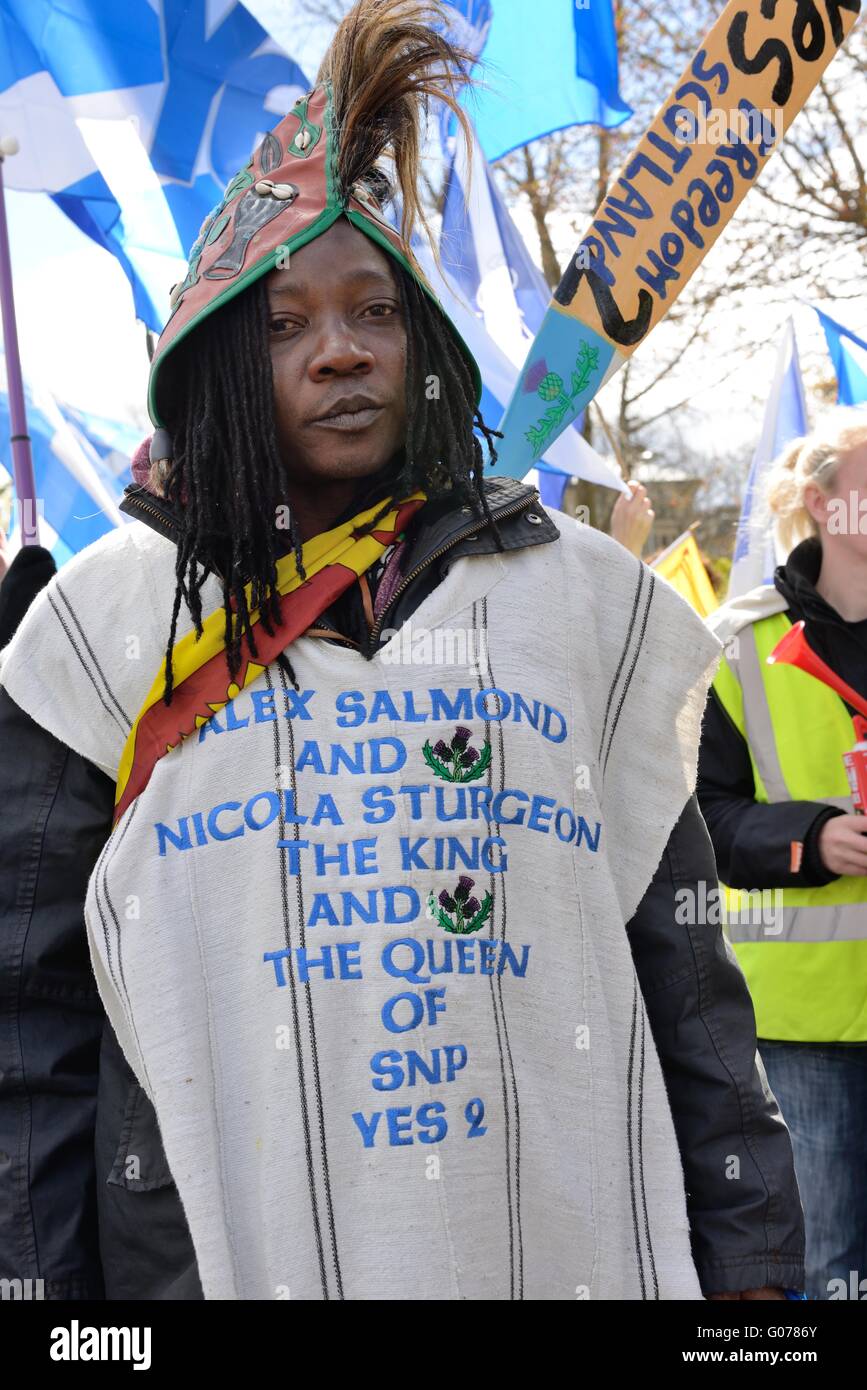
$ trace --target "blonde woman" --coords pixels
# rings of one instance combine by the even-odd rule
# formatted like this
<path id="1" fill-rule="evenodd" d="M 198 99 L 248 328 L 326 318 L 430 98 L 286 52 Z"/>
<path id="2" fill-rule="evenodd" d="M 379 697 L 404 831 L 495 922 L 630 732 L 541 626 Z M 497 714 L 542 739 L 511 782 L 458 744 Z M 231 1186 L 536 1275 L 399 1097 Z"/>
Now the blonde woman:
<path id="1" fill-rule="evenodd" d="M 773 466 L 766 501 L 789 559 L 777 568 L 773 581 L 726 605 L 710 622 L 726 649 L 709 698 L 700 751 L 698 795 L 716 852 L 719 876 L 727 887 L 728 932 L 749 983 L 756 1011 L 760 1052 L 774 1093 L 792 1133 L 798 1178 L 806 1217 L 808 1295 L 820 1298 L 860 1297 L 867 1288 L 867 1130 L 867 818 L 855 814 L 841 755 L 855 744 L 851 710 L 826 684 L 788 664 L 767 665 L 766 656 L 790 625 L 803 618 L 807 642 L 836 675 L 867 698 L 867 413 L 851 408 L 833 413 L 807 437 L 793 442 Z"/>

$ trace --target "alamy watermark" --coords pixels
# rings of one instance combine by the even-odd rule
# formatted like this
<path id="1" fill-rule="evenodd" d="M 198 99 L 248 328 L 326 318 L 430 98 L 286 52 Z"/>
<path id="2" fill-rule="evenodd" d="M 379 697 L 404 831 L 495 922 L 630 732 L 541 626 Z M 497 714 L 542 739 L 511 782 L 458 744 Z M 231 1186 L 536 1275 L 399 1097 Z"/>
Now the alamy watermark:
<path id="1" fill-rule="evenodd" d="M 381 635 L 387 644 L 379 650 L 382 664 L 407 665 L 445 665 L 465 668 L 472 672 L 480 672 L 486 669 L 488 657 L 487 636 L 485 632 L 472 628 L 436 628 L 432 630 L 415 624 L 410 619 L 400 628 L 383 628 Z"/>
<path id="2" fill-rule="evenodd" d="M 758 928 L 765 936 L 774 936 L 782 933 L 784 916 L 783 889 L 764 889 L 736 890 L 732 901 L 727 902 L 722 889 L 718 884 L 701 880 L 694 886 L 677 889 L 675 893 L 675 921 L 677 925 L 734 925 Z"/>
<path id="3" fill-rule="evenodd" d="M 850 490 L 847 500 L 842 497 L 833 497 L 828 500 L 828 535 L 867 535 L 867 497 L 861 495 L 855 490 Z"/>
<path id="4" fill-rule="evenodd" d="M 841 1277 L 833 1278 L 827 1281 L 828 1301 L 834 1301 L 844 1300 L 861 1301 L 867 1300 L 867 1278 L 859 1278 L 859 1271 L 851 1270 L 848 1273 L 848 1281 Z"/>
<path id="5" fill-rule="evenodd" d="M 784 111 L 779 108 L 759 110 L 746 102 L 736 109 L 711 108 L 705 111 L 694 112 L 682 107 L 674 113 L 675 136 L 688 144 L 727 145 L 734 139 L 751 142 L 760 141 L 760 153 L 764 153 L 782 139 Z"/>
<path id="6" fill-rule="evenodd" d="M 45 1300 L 44 1279 L 20 1278 L 0 1278 L 0 1301 L 41 1301 Z"/>

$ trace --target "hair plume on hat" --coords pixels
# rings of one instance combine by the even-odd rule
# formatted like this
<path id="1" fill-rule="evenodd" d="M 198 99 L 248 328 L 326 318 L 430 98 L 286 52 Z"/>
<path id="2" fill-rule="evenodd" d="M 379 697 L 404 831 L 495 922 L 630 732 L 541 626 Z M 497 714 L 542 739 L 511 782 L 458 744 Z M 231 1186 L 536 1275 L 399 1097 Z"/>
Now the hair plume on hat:
<path id="1" fill-rule="evenodd" d="M 362 182 L 379 202 L 388 201 L 392 191 L 389 180 L 376 161 L 391 158 L 402 203 L 401 235 L 408 248 L 416 222 L 429 229 L 418 191 L 423 122 L 431 102 L 444 103 L 455 115 L 469 146 L 472 138 L 469 122 L 458 101 L 461 90 L 471 83 L 470 70 L 475 60 L 472 54 L 448 41 L 448 21 L 439 4 L 412 0 L 358 0 L 338 27 L 320 68 L 316 85 L 327 80 L 331 83 L 337 134 L 337 175 L 345 195 Z"/>

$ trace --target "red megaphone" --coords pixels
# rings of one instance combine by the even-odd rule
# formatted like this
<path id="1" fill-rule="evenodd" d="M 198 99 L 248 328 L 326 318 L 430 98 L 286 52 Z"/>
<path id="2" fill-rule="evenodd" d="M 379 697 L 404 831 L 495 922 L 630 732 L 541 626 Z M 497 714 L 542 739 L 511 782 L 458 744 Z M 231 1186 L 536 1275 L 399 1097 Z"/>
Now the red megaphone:
<path id="1" fill-rule="evenodd" d="M 867 739 L 867 700 L 839 677 L 811 648 L 804 635 L 805 622 L 801 620 L 795 623 L 777 644 L 767 658 L 767 664 L 782 662 L 793 665 L 827 685 L 863 717 L 855 716 L 854 721 L 856 733 L 859 740 Z"/>
<path id="2" fill-rule="evenodd" d="M 791 627 L 767 658 L 768 665 L 779 661 L 791 664 L 824 683 L 852 707 L 859 711 L 853 718 L 857 746 L 843 754 L 843 761 L 850 787 L 855 812 L 862 815 L 867 814 L 867 701 L 837 675 L 810 647 L 804 635 L 804 621 L 799 621 Z"/>

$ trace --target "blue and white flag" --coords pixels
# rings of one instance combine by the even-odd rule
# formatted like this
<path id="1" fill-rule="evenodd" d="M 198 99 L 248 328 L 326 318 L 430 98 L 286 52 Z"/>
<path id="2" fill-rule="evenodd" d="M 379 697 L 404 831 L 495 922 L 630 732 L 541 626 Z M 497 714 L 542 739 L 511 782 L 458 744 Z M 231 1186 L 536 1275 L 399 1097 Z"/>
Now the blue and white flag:
<path id="1" fill-rule="evenodd" d="M 727 594 L 728 600 L 738 597 L 761 584 L 772 584 L 775 566 L 787 557 L 777 551 L 773 522 L 765 503 L 765 489 L 770 466 L 789 442 L 807 434 L 809 429 L 804 388 L 801 375 L 793 322 L 791 317 L 786 324 L 778 352 L 775 372 L 765 412 L 761 435 L 754 454 L 744 494 Z"/>
<path id="2" fill-rule="evenodd" d="M 459 139 L 446 183 L 440 243 L 440 256 L 454 284 L 484 318 L 489 331 L 507 351 L 506 344 L 518 345 L 521 366 L 531 341 L 540 328 L 551 294 L 510 214 L 478 142 L 474 143 L 472 170 L 468 168 L 466 145 Z"/>
<path id="3" fill-rule="evenodd" d="M 446 187 L 439 255 L 450 284 L 477 321 L 473 345 L 485 382 L 489 384 L 491 347 L 494 343 L 511 366 L 507 394 L 498 396 L 498 409 L 489 419 L 500 420 L 546 311 L 550 293 L 510 215 L 478 142 L 474 142 L 471 178 L 463 139 L 457 144 Z M 553 442 L 544 459 L 551 471 L 626 491 L 618 469 L 595 452 L 581 434 L 581 417 L 574 426 Z M 546 499 L 557 497 L 556 506 L 562 502 L 563 484 L 546 481 Z M 502 369 L 495 378 L 502 380 Z"/>
<path id="4" fill-rule="evenodd" d="M 20 140 L 20 153 L 6 163 L 4 174 L 12 189 L 47 192 L 83 231 L 118 257 L 132 285 L 137 316 L 158 332 L 168 316 L 168 292 L 185 272 L 186 254 L 230 178 L 248 159 L 259 140 L 309 87 L 306 77 L 239 0 L 0 0 L 0 129 Z"/>
<path id="5" fill-rule="evenodd" d="M 96 453 L 104 469 L 115 479 L 123 478 L 124 482 L 129 481 L 130 460 L 142 441 L 144 432 L 141 428 L 122 422 L 113 420 L 64 404 L 62 410 L 67 422 L 83 436 Z"/>
<path id="6" fill-rule="evenodd" d="M 51 551 L 58 566 L 106 532 L 126 522 L 117 505 L 130 478 L 128 457 L 120 470 L 115 459 L 108 465 L 77 420 L 76 413 L 61 405 L 49 392 L 37 387 L 25 386 L 25 399 L 35 475 L 40 544 Z M 6 392 L 0 390 L 0 466 L 12 479 L 9 402 Z M 14 500 L 8 528 L 10 549 L 14 554 L 21 540 L 17 504 Z M 5 381 L 5 363 L 0 355 L 0 380 Z"/>
<path id="7" fill-rule="evenodd" d="M 558 510 L 562 510 L 564 492 L 570 477 L 564 473 L 537 466 L 539 493 L 543 504 Z"/>
<path id="8" fill-rule="evenodd" d="M 592 123 L 608 128 L 620 126 L 633 112 L 619 95 L 617 42 L 610 0 L 543 0 L 535 5 L 528 0 L 445 0 L 449 9 L 456 11 L 449 28 L 453 37 L 472 53 L 483 56 L 483 84 L 467 96 L 467 107 L 488 160 L 492 162 L 514 149 L 554 131 L 574 125 Z"/>
<path id="9" fill-rule="evenodd" d="M 837 404 L 851 406 L 867 402 L 867 343 L 822 311 L 815 309 L 824 331 L 828 348 L 838 380 Z"/>

